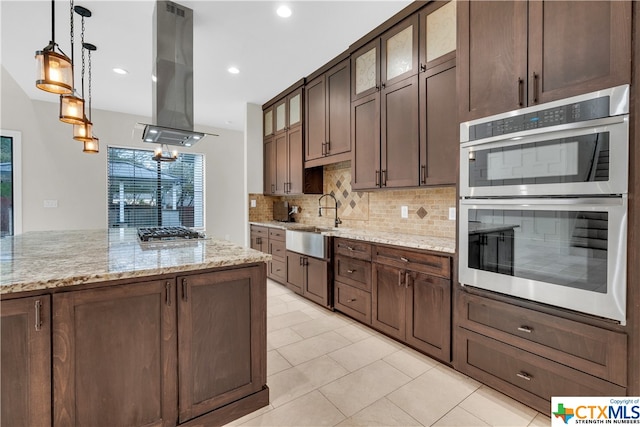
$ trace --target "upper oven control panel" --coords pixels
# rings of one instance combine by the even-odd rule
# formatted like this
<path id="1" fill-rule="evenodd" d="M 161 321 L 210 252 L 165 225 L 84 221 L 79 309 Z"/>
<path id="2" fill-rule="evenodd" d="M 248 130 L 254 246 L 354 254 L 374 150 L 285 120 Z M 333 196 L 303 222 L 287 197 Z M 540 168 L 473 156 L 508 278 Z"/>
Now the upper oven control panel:
<path id="1" fill-rule="evenodd" d="M 629 85 L 623 85 L 586 94 L 521 109 L 463 123 L 460 126 L 460 139 L 462 143 L 490 138 L 549 127 L 582 122 L 625 114 L 629 113 Z"/>
<path id="2" fill-rule="evenodd" d="M 469 130 L 469 141 L 534 129 L 607 117 L 609 116 L 609 96 L 603 97 L 570 104 L 519 115 L 507 118 L 495 120 L 471 126 Z"/>

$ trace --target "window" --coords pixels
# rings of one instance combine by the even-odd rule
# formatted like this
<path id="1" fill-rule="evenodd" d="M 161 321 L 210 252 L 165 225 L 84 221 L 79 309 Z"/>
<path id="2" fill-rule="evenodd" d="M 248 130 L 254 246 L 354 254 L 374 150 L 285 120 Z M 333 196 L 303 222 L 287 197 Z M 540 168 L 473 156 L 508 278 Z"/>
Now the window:
<path id="1" fill-rule="evenodd" d="M 154 151 L 108 147 L 108 215 L 109 227 L 181 226 L 204 229 L 204 156 L 200 154 L 181 153 L 175 162 L 157 162 L 151 158 Z"/>
<path id="2" fill-rule="evenodd" d="M 22 230 L 21 213 L 21 132 L 0 130 L 0 237 L 20 234 Z"/>

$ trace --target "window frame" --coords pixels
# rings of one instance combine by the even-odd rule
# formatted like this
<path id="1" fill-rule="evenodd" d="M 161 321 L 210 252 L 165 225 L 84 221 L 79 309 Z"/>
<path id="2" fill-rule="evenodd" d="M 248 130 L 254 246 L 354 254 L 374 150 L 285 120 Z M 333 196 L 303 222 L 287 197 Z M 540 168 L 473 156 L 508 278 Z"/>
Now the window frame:
<path id="1" fill-rule="evenodd" d="M 13 203 L 13 236 L 21 234 L 23 232 L 22 209 L 22 132 L 13 130 L 4 129 L 0 129 L 0 136 L 12 138 L 12 181 L 13 187 L 12 191 Z"/>
<path id="2" fill-rule="evenodd" d="M 203 199 L 202 202 L 202 227 L 188 227 L 194 230 L 204 232 L 206 229 L 207 217 L 206 213 L 207 197 L 206 157 L 205 153 L 199 152 L 193 152 L 179 151 L 178 155 L 183 154 L 200 155 L 202 159 L 202 187 L 203 185 L 202 194 Z M 118 145 L 108 145 L 107 149 L 105 173 L 106 181 L 106 197 L 108 202 L 110 192 L 109 187 L 109 182 L 110 178 L 109 173 L 109 149 L 133 150 L 142 151 L 148 151 L 153 155 L 154 148 L 124 146 Z M 116 227 L 111 227 L 109 223 L 109 206 L 107 203 L 106 227 L 107 229 L 118 228 Z"/>

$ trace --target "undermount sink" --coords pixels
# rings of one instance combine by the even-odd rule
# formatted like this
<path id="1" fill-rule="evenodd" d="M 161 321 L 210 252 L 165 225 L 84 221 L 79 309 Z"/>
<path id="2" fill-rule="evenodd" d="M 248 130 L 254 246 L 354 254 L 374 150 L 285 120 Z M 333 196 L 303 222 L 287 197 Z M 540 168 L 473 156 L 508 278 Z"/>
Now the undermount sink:
<path id="1" fill-rule="evenodd" d="M 286 249 L 290 251 L 317 258 L 325 259 L 329 258 L 330 237 L 322 234 L 323 231 L 329 231 L 330 229 L 319 227 L 305 227 L 293 230 L 286 230 Z"/>

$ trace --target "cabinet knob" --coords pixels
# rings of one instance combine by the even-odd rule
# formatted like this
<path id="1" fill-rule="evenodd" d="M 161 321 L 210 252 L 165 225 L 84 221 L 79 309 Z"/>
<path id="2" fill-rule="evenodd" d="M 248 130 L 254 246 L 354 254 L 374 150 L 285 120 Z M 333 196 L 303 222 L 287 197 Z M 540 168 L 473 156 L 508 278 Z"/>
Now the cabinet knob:
<path id="1" fill-rule="evenodd" d="M 353 274 L 355 271 L 356 270 L 347 270 L 348 273 Z"/>
<path id="2" fill-rule="evenodd" d="M 347 300 L 348 303 L 354 302 L 357 300 L 354 298 L 350 299 Z"/>
<path id="3" fill-rule="evenodd" d="M 420 64 L 420 70 L 421 72 L 425 72 L 427 68 L 425 64 Z"/>

